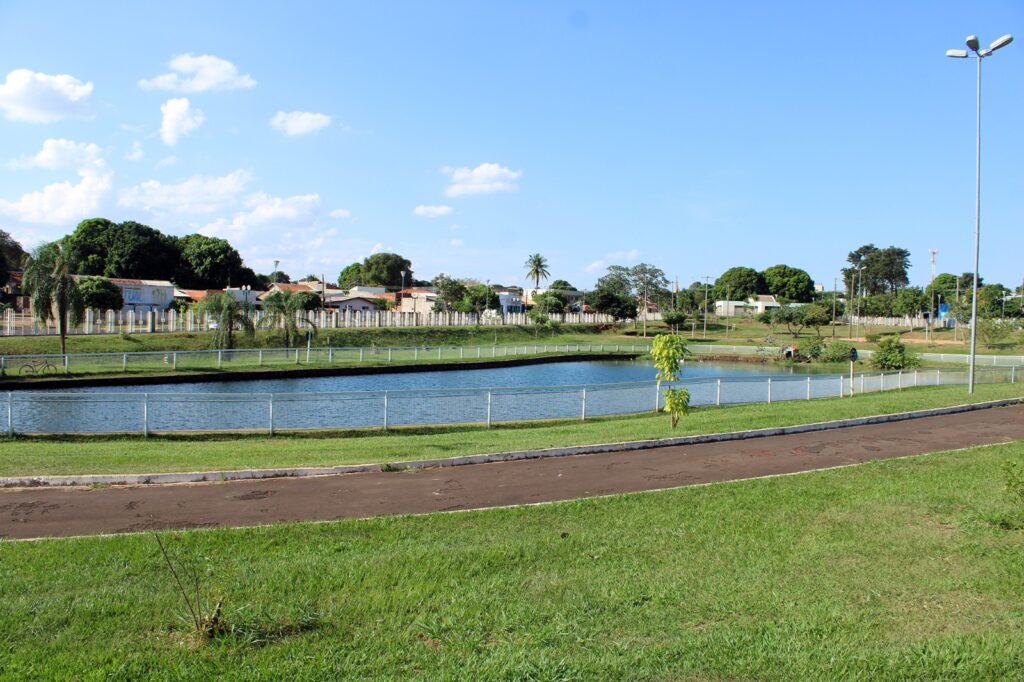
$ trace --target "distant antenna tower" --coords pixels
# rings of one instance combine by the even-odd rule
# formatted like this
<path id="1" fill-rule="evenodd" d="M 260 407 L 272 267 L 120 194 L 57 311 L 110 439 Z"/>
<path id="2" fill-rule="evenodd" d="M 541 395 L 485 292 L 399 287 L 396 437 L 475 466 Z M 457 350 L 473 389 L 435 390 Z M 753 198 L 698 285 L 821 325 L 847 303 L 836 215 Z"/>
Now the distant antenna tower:
<path id="1" fill-rule="evenodd" d="M 930 249 L 931 271 L 930 313 L 928 326 L 927 328 L 929 338 L 934 324 L 935 310 L 935 300 L 934 281 L 936 274 L 936 265 L 937 249 Z"/>

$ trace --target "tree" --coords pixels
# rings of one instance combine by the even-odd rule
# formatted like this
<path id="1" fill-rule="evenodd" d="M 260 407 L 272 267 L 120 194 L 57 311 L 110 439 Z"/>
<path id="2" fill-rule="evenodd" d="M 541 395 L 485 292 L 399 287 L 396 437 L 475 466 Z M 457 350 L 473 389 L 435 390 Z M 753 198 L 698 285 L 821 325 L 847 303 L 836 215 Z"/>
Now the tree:
<path id="1" fill-rule="evenodd" d="M 528 278 L 533 279 L 535 284 L 535 288 L 539 288 L 540 279 L 547 279 L 549 275 L 547 260 L 538 252 L 529 256 L 524 266 L 527 270 L 527 274 Z"/>
<path id="2" fill-rule="evenodd" d="M 558 314 L 564 312 L 566 304 L 565 296 L 550 290 L 533 299 L 536 310 L 545 315 Z"/>
<path id="3" fill-rule="evenodd" d="M 249 337 L 255 336 L 255 329 L 252 316 L 253 310 L 252 304 L 246 303 L 240 303 L 227 293 L 218 293 L 208 295 L 201 300 L 195 308 L 200 315 L 207 315 L 218 323 L 213 336 L 213 347 L 219 349 L 229 349 L 234 347 L 234 331 L 236 327 L 244 334 Z"/>
<path id="4" fill-rule="evenodd" d="M 909 283 L 908 272 L 910 263 L 908 250 L 893 246 L 880 250 L 872 244 L 868 244 L 848 254 L 847 260 L 851 266 L 843 270 L 844 282 L 851 297 L 855 288 L 862 287 L 869 294 L 894 293 Z M 862 274 L 858 274 L 859 268 L 863 268 Z"/>
<path id="5" fill-rule="evenodd" d="M 365 259 L 361 267 L 362 284 L 368 286 L 386 287 L 397 288 L 401 286 L 403 277 L 401 273 L 405 272 L 406 281 L 410 281 L 412 277 L 411 262 L 400 255 L 392 253 L 376 253 Z"/>
<path id="6" fill-rule="evenodd" d="M 112 277 L 155 279 L 173 279 L 181 256 L 177 238 L 165 236 L 153 228 L 133 221 L 117 223 L 101 218 L 82 221 L 68 238 L 68 257 L 73 273 Z"/>
<path id="7" fill-rule="evenodd" d="M 81 317 L 84 309 L 81 294 L 72 273 L 66 247 L 60 242 L 48 242 L 37 247 L 30 256 L 24 271 L 23 288 L 31 297 L 31 306 L 34 316 L 45 325 L 51 320 L 56 320 L 60 340 L 61 354 L 66 354 L 66 338 L 68 326 L 76 324 Z"/>
<path id="8" fill-rule="evenodd" d="M 678 335 L 661 335 L 656 336 L 652 344 L 651 354 L 654 365 L 657 370 L 657 391 L 660 395 L 662 381 L 679 382 L 681 370 L 681 365 L 687 352 L 685 341 Z M 689 407 L 689 392 L 684 388 L 672 388 L 665 392 L 666 403 L 664 410 L 670 413 L 672 429 L 676 427 L 680 414 L 685 414 Z"/>
<path id="9" fill-rule="evenodd" d="M 311 296 L 318 301 L 319 297 L 308 292 L 276 291 L 263 299 L 263 308 L 265 315 L 262 322 L 266 328 L 280 330 L 285 347 L 288 348 L 299 343 L 306 332 L 300 329 L 300 323 L 307 325 L 311 334 L 315 335 L 317 330 L 316 325 L 304 313 L 308 311 Z"/>
<path id="10" fill-rule="evenodd" d="M 814 294 L 814 286 L 813 281 L 806 271 L 786 265 L 782 264 L 769 267 L 762 274 L 766 289 L 769 294 L 794 302 L 806 303 L 812 301 Z"/>
<path id="11" fill-rule="evenodd" d="M 785 324 L 789 333 L 794 336 L 798 336 L 805 326 L 804 310 L 801 307 L 783 306 L 772 310 L 772 316 L 776 323 Z"/>
<path id="12" fill-rule="evenodd" d="M 1010 321 L 1001 319 L 985 318 L 978 319 L 978 335 L 984 345 L 989 348 L 994 348 L 1007 342 L 1012 336 L 1016 328 L 1014 324 Z"/>
<path id="13" fill-rule="evenodd" d="M 816 334 L 820 339 L 821 335 L 820 327 L 831 324 L 831 313 L 823 307 L 817 304 L 812 303 L 803 306 L 799 309 L 802 313 L 804 325 L 815 329 Z"/>
<path id="14" fill-rule="evenodd" d="M 477 283 L 469 286 L 459 308 L 460 312 L 475 313 L 478 317 L 486 310 L 501 310 L 500 299 L 493 289 L 487 285 L 482 283 Z"/>
<path id="15" fill-rule="evenodd" d="M 6 265 L 4 269 L 4 276 L 7 269 L 20 269 L 27 254 L 19 243 L 6 231 L 0 229 L 0 252 Z"/>
<path id="16" fill-rule="evenodd" d="M 908 350 L 897 335 L 889 335 L 879 340 L 879 348 L 871 356 L 871 364 L 878 369 L 887 370 L 893 370 L 913 368 L 919 364 L 919 358 Z"/>
<path id="17" fill-rule="evenodd" d="M 453 310 L 461 303 L 468 293 L 467 288 L 462 281 L 451 277 L 444 273 L 440 273 L 431 281 L 437 296 L 434 309 L 439 312 L 445 312 Z"/>
<path id="18" fill-rule="evenodd" d="M 709 300 L 725 300 L 727 296 L 732 300 L 744 300 L 767 291 L 764 279 L 761 274 L 752 268 L 746 267 L 734 267 L 727 270 L 715 280 L 712 291 L 709 295 Z M 703 305 L 703 298 L 700 303 Z"/>
<path id="19" fill-rule="evenodd" d="M 344 268 L 340 273 L 338 277 L 338 285 L 344 289 L 348 289 L 361 283 L 362 278 L 361 265 L 359 262 L 354 262 Z"/>
<path id="20" fill-rule="evenodd" d="M 95 276 L 86 276 L 78 278 L 77 282 L 85 309 L 96 310 L 120 310 L 124 305 L 122 292 L 119 287 L 106 278 Z"/>
<path id="21" fill-rule="evenodd" d="M 180 286 L 193 289 L 203 289 L 222 288 L 230 284 L 237 286 L 244 284 L 237 275 L 243 270 L 242 257 L 226 240 L 193 233 L 178 240 L 180 258 L 174 278 L 176 283 Z"/>
<path id="22" fill-rule="evenodd" d="M 892 304 L 892 312 L 896 315 L 914 316 L 929 309 L 928 299 L 923 290 L 918 287 L 904 287 L 897 291 Z"/>
<path id="23" fill-rule="evenodd" d="M 548 287 L 548 291 L 567 292 L 574 292 L 578 290 L 564 279 L 555 279 Z"/>
<path id="24" fill-rule="evenodd" d="M 75 273 L 86 275 L 104 275 L 106 266 L 107 254 L 112 237 L 111 232 L 116 226 L 114 222 L 104 218 L 91 218 L 82 221 L 77 225 L 75 230 L 65 240 L 70 266 Z"/>
<path id="25" fill-rule="evenodd" d="M 685 325 L 687 318 L 687 313 L 680 311 L 673 310 L 663 313 L 662 318 L 663 322 L 671 328 L 672 328 L 674 333 L 678 333 L 681 326 Z"/>
<path id="26" fill-rule="evenodd" d="M 1 250 L 0 252 L 0 287 L 5 286 L 8 282 L 10 277 L 8 264 L 6 256 Z"/>
<path id="27" fill-rule="evenodd" d="M 291 279 L 289 275 L 283 271 L 275 270 L 266 276 L 270 284 L 279 283 L 291 283 Z"/>

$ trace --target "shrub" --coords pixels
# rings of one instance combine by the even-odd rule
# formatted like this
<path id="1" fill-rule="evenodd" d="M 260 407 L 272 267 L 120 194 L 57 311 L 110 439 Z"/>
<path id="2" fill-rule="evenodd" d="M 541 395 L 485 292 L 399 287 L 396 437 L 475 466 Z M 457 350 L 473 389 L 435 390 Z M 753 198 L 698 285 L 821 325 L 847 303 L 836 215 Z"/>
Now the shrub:
<path id="1" fill-rule="evenodd" d="M 667 326 L 671 327 L 677 334 L 679 327 L 685 324 L 687 319 L 686 313 L 679 311 L 669 311 L 662 314 L 662 319 Z"/>
<path id="2" fill-rule="evenodd" d="M 870 343 L 878 343 L 883 337 L 883 333 L 871 333 L 865 335 L 866 341 Z"/>
<path id="3" fill-rule="evenodd" d="M 898 336 L 886 336 L 879 341 L 879 349 L 871 355 L 871 364 L 876 368 L 884 370 L 895 370 L 916 367 L 920 362 L 919 358 L 914 354 L 908 351 Z"/>
<path id="4" fill-rule="evenodd" d="M 801 338 L 797 346 L 797 353 L 799 358 L 813 361 L 819 358 L 824 350 L 824 343 L 819 336 Z"/>
<path id="5" fill-rule="evenodd" d="M 819 361 L 827 363 L 836 363 L 849 361 L 850 352 L 854 348 L 851 344 L 841 341 L 836 341 L 825 346 L 818 358 Z"/>
<path id="6" fill-rule="evenodd" d="M 993 348 L 1008 342 L 1011 338 L 1015 329 L 1015 324 L 1007 320 L 987 319 L 978 319 L 978 335 L 986 347 Z"/>

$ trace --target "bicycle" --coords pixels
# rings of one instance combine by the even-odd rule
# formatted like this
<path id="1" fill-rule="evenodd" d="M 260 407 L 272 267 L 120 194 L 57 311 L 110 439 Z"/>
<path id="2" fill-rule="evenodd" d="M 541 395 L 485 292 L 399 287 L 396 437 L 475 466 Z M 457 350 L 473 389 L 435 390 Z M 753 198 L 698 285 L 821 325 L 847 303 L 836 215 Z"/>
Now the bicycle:
<path id="1" fill-rule="evenodd" d="M 59 368 L 47 359 L 41 359 L 37 361 L 26 363 L 20 367 L 19 373 L 22 375 L 52 373 L 57 373 Z"/>

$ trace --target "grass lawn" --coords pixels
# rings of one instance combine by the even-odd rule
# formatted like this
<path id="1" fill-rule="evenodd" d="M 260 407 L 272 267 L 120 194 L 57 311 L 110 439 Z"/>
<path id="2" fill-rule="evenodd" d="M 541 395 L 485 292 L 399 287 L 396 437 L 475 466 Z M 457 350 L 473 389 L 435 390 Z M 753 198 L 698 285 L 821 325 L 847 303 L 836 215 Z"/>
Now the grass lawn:
<path id="1" fill-rule="evenodd" d="M 20 476 L 51 474 L 141 473 L 373 463 L 573 445 L 603 443 L 771 427 L 971 403 L 964 386 L 942 386 L 861 395 L 854 397 L 695 409 L 680 421 L 679 429 L 671 430 L 667 416 L 651 414 L 590 420 L 508 424 L 489 429 L 472 426 L 458 427 L 396 428 L 386 433 L 374 430 L 268 436 L 167 436 L 163 437 L 21 438 L 0 441 L 0 476 Z M 978 384 L 973 401 L 1024 396 L 1023 385 Z"/>
<path id="2" fill-rule="evenodd" d="M 184 609 L 152 535 L 0 543 L 0 676 L 9 679 L 417 679 L 518 680 L 817 679 L 1019 679 L 1024 673 L 1024 532 L 1001 529 L 990 520 L 1004 512 L 1001 463 L 1024 456 L 1024 441 L 793 476 L 512 509 L 244 529 L 162 533 L 173 555 L 197 565 L 205 594 L 222 602 L 228 633 L 209 644 L 188 635 Z"/>

